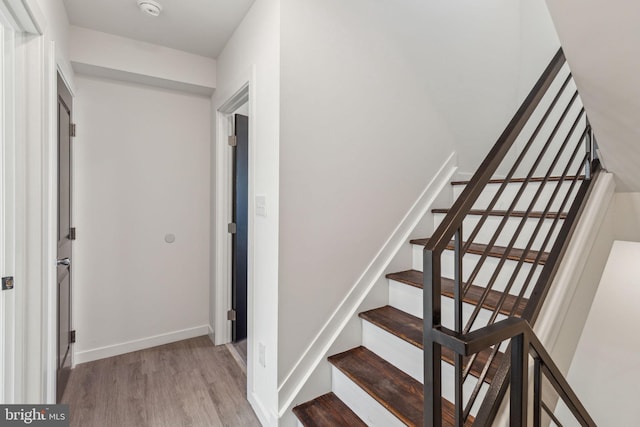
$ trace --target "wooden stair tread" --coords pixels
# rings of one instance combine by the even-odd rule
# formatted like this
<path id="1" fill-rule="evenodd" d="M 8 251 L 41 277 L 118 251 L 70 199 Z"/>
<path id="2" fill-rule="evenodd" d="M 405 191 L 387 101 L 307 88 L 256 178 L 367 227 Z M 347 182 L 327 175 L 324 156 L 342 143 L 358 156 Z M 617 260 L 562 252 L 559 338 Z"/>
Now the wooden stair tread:
<path id="1" fill-rule="evenodd" d="M 459 180 L 455 181 L 451 181 L 451 185 L 466 185 L 471 181 L 467 180 Z M 510 183 L 523 183 L 525 180 L 525 178 L 512 178 L 507 181 Z M 547 179 L 548 182 L 556 182 L 560 181 L 562 177 L 558 176 L 552 176 Z M 506 181 L 503 179 L 492 179 L 488 181 L 491 184 L 500 184 Z M 528 181 L 533 182 L 542 182 L 544 179 L 544 177 L 533 177 Z M 566 176 L 564 179 L 569 182 L 575 179 L 577 176 Z M 583 180 L 584 176 L 582 175 L 577 177 L 578 180 Z"/>
<path id="2" fill-rule="evenodd" d="M 387 274 L 386 278 L 419 288 L 423 289 L 423 273 L 414 269 L 395 273 Z M 501 314 L 508 316 L 521 316 L 528 302 L 526 298 L 521 299 L 514 313 L 511 313 L 518 297 L 508 294 L 499 310 Z M 471 285 L 464 296 L 463 301 L 477 306 L 485 289 L 481 286 Z M 504 292 L 490 290 L 482 306 L 487 309 L 493 311 L 497 308 L 499 301 Z M 454 280 L 442 277 L 441 281 L 442 295 L 452 298 L 454 298 Z"/>
<path id="3" fill-rule="evenodd" d="M 360 346 L 339 354 L 334 355 L 328 358 L 329 362 L 364 390 L 372 397 L 391 412 L 406 425 L 419 427 L 423 426 L 423 407 L 424 397 L 422 384 L 364 347 Z M 454 409 L 453 404 L 442 398 L 443 426 L 454 426 Z M 474 419 L 470 416 L 465 423 L 465 426 L 471 426 Z"/>
<path id="4" fill-rule="evenodd" d="M 473 254 L 482 255 L 487 247 L 487 245 L 475 243 L 471 243 L 467 252 Z M 488 253 L 488 256 L 501 258 L 505 253 L 507 249 L 506 247 L 494 245 Z M 524 251 L 523 249 L 516 248 L 512 248 L 507 255 L 507 259 L 515 261 L 519 261 Z M 529 263 L 534 263 L 539 251 L 529 250 L 525 256 L 523 261 Z M 423 238 L 421 239 L 414 239 L 409 242 L 412 244 L 424 246 L 428 244 L 429 238 Z M 542 252 L 539 262 L 541 264 L 545 263 L 549 254 L 546 252 Z M 454 245 L 451 241 L 447 247 L 448 250 L 454 250 Z"/>
<path id="5" fill-rule="evenodd" d="M 534 219 L 538 219 L 544 217 L 548 219 L 555 219 L 557 215 L 561 219 L 566 219 L 568 213 L 549 212 L 543 216 L 544 212 L 538 211 L 531 211 L 528 217 Z M 490 216 L 505 216 L 507 212 L 506 210 L 493 210 L 489 211 L 480 209 L 473 209 L 469 211 L 469 215 L 484 215 L 486 214 Z M 508 215 L 511 217 L 516 217 L 521 218 L 525 216 L 526 212 L 524 211 L 513 211 Z M 445 214 L 449 212 L 449 209 L 443 208 L 435 208 L 437 209 L 432 209 L 432 213 L 441 213 Z"/>
<path id="6" fill-rule="evenodd" d="M 367 425 L 343 402 L 333 393 L 331 392 L 292 408 L 293 412 L 305 427 L 326 427 L 330 426 L 343 427 L 366 427 Z"/>
<path id="7" fill-rule="evenodd" d="M 423 320 L 388 305 L 361 313 L 358 316 L 391 333 L 421 349 L 423 349 Z M 470 373 L 477 378 L 480 377 L 491 353 L 491 349 L 479 353 L 471 367 Z M 490 384 L 504 355 L 499 351 L 495 356 L 484 381 Z M 453 366 L 454 363 L 454 352 L 446 347 L 442 347 L 442 359 Z M 466 367 L 470 358 L 466 357 L 463 362 L 463 366 Z"/>

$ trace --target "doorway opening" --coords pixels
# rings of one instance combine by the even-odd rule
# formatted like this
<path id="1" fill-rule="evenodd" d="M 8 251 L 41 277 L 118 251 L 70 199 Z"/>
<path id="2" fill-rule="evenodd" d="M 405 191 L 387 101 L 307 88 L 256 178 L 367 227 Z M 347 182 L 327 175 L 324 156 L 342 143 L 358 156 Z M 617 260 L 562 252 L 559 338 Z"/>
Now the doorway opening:
<path id="1" fill-rule="evenodd" d="M 247 368 L 248 385 L 251 383 L 251 371 L 250 363 L 252 351 L 252 247 L 253 223 L 251 214 L 253 197 L 252 170 L 251 116 L 251 105 L 249 101 L 250 87 L 248 81 L 217 110 L 216 157 L 216 190 L 215 207 L 216 225 L 215 248 L 215 344 L 229 344 L 230 348 Z"/>
<path id="2" fill-rule="evenodd" d="M 72 287 L 71 271 L 72 255 L 72 242 L 75 237 L 75 230 L 72 226 L 72 198 L 72 146 L 71 141 L 72 135 L 72 97 L 62 77 L 58 73 L 57 82 L 57 127 L 58 131 L 57 140 L 57 169 L 58 173 L 57 186 L 57 272 L 57 311 L 56 370 L 57 382 L 56 401 L 60 402 L 68 382 L 71 369 L 71 351 L 72 345 L 75 341 L 75 334 L 71 327 L 71 309 Z"/>
<path id="3" fill-rule="evenodd" d="M 231 224 L 232 252 L 231 269 L 232 267 L 231 293 L 232 301 L 230 315 L 232 334 L 232 342 L 246 363 L 247 315 L 247 279 L 248 237 L 248 171 L 249 127 L 248 106 L 246 104 L 233 113 L 233 123 L 234 129 L 233 134 L 230 138 L 230 144 L 232 152 L 232 220 Z"/>

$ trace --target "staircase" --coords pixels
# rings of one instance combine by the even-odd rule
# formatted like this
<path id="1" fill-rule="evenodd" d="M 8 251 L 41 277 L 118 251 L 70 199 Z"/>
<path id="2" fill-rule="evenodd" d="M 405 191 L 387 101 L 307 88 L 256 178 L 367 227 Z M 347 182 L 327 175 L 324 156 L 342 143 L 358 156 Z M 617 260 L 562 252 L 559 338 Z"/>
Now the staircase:
<path id="1" fill-rule="evenodd" d="M 593 178 L 593 139 L 582 106 L 577 103 L 577 91 L 570 85 L 571 77 L 560 50 L 499 141 L 470 182 L 458 181 L 450 183 L 455 202 L 452 207 L 432 209 L 435 222 L 433 236 L 409 241 L 413 251 L 412 269 L 388 274 L 388 305 L 359 313 L 362 323 L 361 345 L 328 358 L 332 373 L 332 391 L 295 407 L 293 411 L 302 426 L 411 426 L 436 425 L 455 426 L 490 425 L 505 394 L 514 355 L 525 361 L 530 352 L 547 357 L 540 366 L 547 366 L 558 377 L 559 372 L 528 327 L 536 318 Z M 507 338 L 533 336 L 525 342 L 535 343 L 535 351 L 527 347 L 512 352 Z M 519 390 L 527 389 L 526 376 L 521 370 L 511 369 L 511 383 L 516 385 L 516 373 L 525 379 Z M 548 414 L 553 411 L 534 398 L 538 423 L 543 405 Z M 513 153 L 507 168 L 500 166 L 511 148 Z M 578 414 L 585 412 L 579 403 L 570 401 Z M 526 406 L 523 414 L 512 407 L 521 421 L 526 418 Z M 505 328 L 510 328 L 513 334 L 499 339 Z M 518 142 L 528 127 L 527 142 Z M 479 347 L 478 351 L 466 353 L 469 347 Z M 568 387 L 561 377 L 555 383 Z M 521 401 L 512 394 L 512 405 Z M 437 355 L 437 362 L 431 363 L 430 355 Z"/>

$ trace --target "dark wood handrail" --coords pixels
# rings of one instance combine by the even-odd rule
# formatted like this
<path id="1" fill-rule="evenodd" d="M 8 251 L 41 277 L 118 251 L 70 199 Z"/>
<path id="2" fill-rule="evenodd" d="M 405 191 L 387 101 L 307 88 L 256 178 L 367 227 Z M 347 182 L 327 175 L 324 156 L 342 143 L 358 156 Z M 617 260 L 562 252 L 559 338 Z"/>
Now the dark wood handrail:
<path id="1" fill-rule="evenodd" d="M 443 252 L 455 233 L 491 178 L 515 141 L 518 135 L 529 119 L 558 74 L 565 62 L 564 51 L 560 48 L 512 119 L 463 191 L 433 234 L 424 250 L 439 254 Z"/>
<path id="2" fill-rule="evenodd" d="M 563 375 L 544 346 L 540 341 L 527 320 L 520 318 L 511 317 L 495 323 L 466 334 L 460 334 L 443 327 L 432 329 L 431 336 L 434 341 L 451 349 L 461 356 L 470 356 L 492 347 L 515 337 L 524 337 L 524 342 L 528 344 L 525 349 L 525 354 L 531 354 L 542 362 L 543 371 L 560 397 L 583 426 L 596 426 L 596 424 Z M 521 355 L 514 356 L 512 348 L 512 358 L 516 358 Z M 525 365 L 525 371 L 524 375 L 528 375 Z"/>

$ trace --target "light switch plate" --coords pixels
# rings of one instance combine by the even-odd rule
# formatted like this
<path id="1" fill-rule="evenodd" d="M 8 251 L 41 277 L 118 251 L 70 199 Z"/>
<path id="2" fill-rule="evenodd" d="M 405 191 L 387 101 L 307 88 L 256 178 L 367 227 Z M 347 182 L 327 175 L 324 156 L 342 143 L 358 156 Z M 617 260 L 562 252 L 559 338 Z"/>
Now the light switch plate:
<path id="1" fill-rule="evenodd" d="M 265 217 L 267 216 L 266 203 L 266 196 L 264 195 L 256 195 L 255 200 L 256 211 L 256 215 L 259 216 Z"/>

